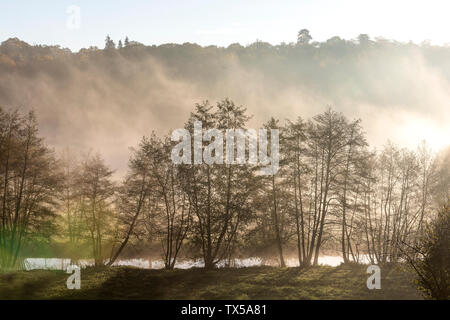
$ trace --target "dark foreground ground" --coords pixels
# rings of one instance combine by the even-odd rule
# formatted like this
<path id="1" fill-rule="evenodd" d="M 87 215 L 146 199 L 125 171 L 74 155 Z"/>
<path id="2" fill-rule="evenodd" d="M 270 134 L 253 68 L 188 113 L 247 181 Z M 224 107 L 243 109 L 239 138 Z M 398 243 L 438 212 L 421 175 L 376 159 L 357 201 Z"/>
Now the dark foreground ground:
<path id="1" fill-rule="evenodd" d="M 303 270 L 298 268 L 254 267 L 235 269 L 222 269 L 207 271 L 200 269 L 178 270 L 169 271 L 161 270 L 148 270 L 129 267 L 118 267 L 97 269 L 89 268 L 81 270 L 81 290 L 70 290 L 66 288 L 67 273 L 60 271 L 47 271 L 43 270 L 0 273 L 0 299 L 421 299 L 419 292 L 413 287 L 412 276 L 396 268 L 381 267 L 381 290 L 367 290 L 366 281 L 369 276 L 366 272 L 366 266 L 356 265 L 342 265 L 338 267 L 319 266 Z"/>

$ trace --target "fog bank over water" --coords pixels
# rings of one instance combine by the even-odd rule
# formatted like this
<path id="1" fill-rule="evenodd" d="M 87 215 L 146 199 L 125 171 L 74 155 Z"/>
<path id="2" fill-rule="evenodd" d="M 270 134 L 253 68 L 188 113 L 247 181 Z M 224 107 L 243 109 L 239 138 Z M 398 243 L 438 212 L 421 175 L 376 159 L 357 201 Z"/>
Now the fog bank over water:
<path id="1" fill-rule="evenodd" d="M 249 127 L 257 128 L 272 116 L 280 119 L 309 118 L 324 111 L 329 106 L 342 112 L 350 119 L 361 118 L 371 147 L 381 147 L 388 139 L 402 146 L 413 148 L 424 138 L 436 150 L 447 145 L 450 131 L 450 48 L 424 45 L 404 44 L 384 40 L 372 41 L 364 38 L 352 41 L 333 38 L 325 42 L 302 45 L 271 45 L 260 41 L 245 47 L 236 44 L 227 48 L 213 47 L 201 47 L 195 44 L 148 46 L 135 43 L 122 49 L 103 50 L 91 49 L 75 53 L 55 47 L 31 46 L 17 39 L 6 40 L 0 47 L 0 105 L 5 108 L 35 109 L 41 130 L 48 144 L 59 150 L 69 147 L 76 152 L 90 150 L 101 153 L 107 162 L 120 175 L 125 172 L 129 154 L 128 148 L 137 145 L 142 135 L 148 135 L 154 130 L 161 135 L 183 126 L 195 103 L 207 99 L 214 103 L 227 97 L 237 104 L 246 106 L 252 117 Z"/>

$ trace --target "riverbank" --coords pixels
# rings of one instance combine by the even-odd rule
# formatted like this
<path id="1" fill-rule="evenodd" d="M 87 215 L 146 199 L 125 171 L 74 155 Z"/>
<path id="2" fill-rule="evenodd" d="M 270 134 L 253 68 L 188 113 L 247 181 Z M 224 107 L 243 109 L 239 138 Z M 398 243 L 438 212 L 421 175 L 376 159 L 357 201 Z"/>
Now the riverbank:
<path id="1" fill-rule="evenodd" d="M 63 271 L 45 270 L 20 271 L 0 273 L 0 299 L 422 299 L 421 294 L 414 288 L 412 275 L 397 268 L 389 268 L 385 267 L 381 269 L 381 290 L 368 290 L 365 283 L 369 276 L 364 265 L 349 264 L 335 267 L 325 266 L 312 267 L 308 269 L 268 267 L 228 268 L 207 271 L 199 268 L 184 270 L 150 270 L 131 267 L 93 268 L 81 269 L 81 290 L 67 290 L 66 281 L 69 275 Z"/>

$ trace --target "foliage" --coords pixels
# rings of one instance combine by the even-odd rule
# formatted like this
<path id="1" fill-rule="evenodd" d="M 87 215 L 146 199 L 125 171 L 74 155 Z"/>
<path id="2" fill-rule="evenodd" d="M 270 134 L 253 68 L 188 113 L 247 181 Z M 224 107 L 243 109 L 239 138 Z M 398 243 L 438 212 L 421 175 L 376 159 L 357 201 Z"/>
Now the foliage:
<path id="1" fill-rule="evenodd" d="M 24 247 L 31 244 L 36 245 L 49 241 L 56 229 L 55 224 L 55 197 L 60 178 L 56 169 L 56 162 L 53 152 L 47 148 L 38 134 L 37 122 L 33 111 L 24 116 L 17 111 L 5 111 L 0 108 L 0 182 L 1 186 L 0 197 L 0 269 L 8 269 L 17 267 L 23 258 L 21 254 Z"/>
<path id="2" fill-rule="evenodd" d="M 417 276 L 417 282 L 419 287 L 428 298 L 446 300 L 450 299 L 450 203 L 440 209 L 435 219 L 426 225 L 421 236 L 416 244 L 412 246 L 408 246 L 408 250 L 404 250 L 404 255 Z"/>

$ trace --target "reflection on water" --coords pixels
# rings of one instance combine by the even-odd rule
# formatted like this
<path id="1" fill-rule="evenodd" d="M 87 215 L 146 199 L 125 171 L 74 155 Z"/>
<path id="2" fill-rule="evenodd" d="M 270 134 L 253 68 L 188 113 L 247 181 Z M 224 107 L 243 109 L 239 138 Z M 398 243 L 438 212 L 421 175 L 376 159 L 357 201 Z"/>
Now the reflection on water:
<path id="1" fill-rule="evenodd" d="M 26 270 L 44 269 L 49 270 L 65 270 L 71 262 L 71 259 L 53 258 L 27 258 L 25 261 Z M 147 269 L 160 269 L 164 268 L 164 262 L 160 260 L 141 259 L 129 259 L 117 261 L 114 265 L 119 266 L 130 266 Z M 239 259 L 235 259 L 230 266 L 239 268 L 241 267 L 262 266 L 268 265 L 272 266 L 277 265 L 277 261 L 267 261 L 257 257 L 250 257 L 252 258 Z M 188 269 L 194 267 L 203 267 L 203 261 L 199 259 L 197 260 L 183 260 L 177 261 L 175 268 L 182 269 Z M 320 265 L 335 266 L 340 265 L 343 261 L 342 257 L 338 256 L 321 256 L 318 261 Z M 83 259 L 85 260 L 78 260 L 76 264 L 82 267 L 91 266 L 94 264 L 94 260 Z M 286 259 L 286 265 L 290 267 L 298 266 L 298 260 L 294 258 Z M 362 263 L 368 263 L 368 257 L 364 256 L 360 259 Z M 226 262 L 218 263 L 218 267 L 224 267 Z"/>

